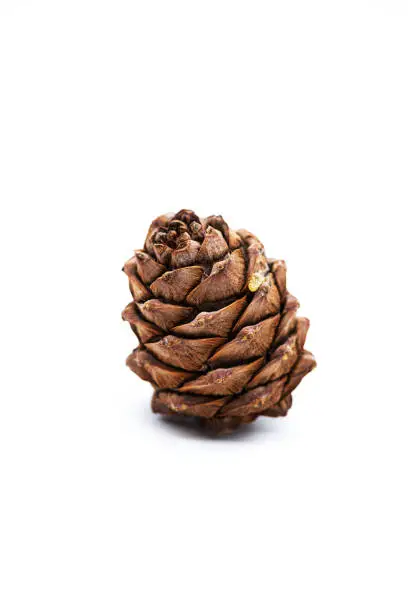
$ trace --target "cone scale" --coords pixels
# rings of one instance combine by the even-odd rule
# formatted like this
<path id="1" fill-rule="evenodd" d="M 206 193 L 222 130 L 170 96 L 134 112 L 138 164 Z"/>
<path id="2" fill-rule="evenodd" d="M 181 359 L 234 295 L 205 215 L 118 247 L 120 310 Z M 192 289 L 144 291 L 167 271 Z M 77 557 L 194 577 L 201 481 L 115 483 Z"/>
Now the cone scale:
<path id="1" fill-rule="evenodd" d="M 206 428 L 218 433 L 229 433 L 242 424 L 251 422 L 259 416 L 285 416 L 292 404 L 292 393 L 305 375 L 316 366 L 314 356 L 303 348 L 310 321 L 297 315 L 298 302 L 286 289 L 286 266 L 284 261 L 266 258 L 263 244 L 247 230 L 232 231 L 220 215 L 201 219 L 191 210 L 182 210 L 177 214 L 162 215 L 151 223 L 143 250 L 137 250 L 124 266 L 133 299 L 121 314 L 138 338 L 139 344 L 126 361 L 130 369 L 153 386 L 152 410 L 156 413 L 171 416 L 197 417 Z"/>

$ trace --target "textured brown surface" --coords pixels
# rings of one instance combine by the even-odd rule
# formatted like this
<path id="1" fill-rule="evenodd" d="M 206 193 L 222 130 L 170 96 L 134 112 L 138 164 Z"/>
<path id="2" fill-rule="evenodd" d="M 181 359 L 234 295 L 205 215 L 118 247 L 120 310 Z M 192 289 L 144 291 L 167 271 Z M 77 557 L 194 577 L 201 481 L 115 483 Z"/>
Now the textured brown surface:
<path id="1" fill-rule="evenodd" d="M 315 367 L 314 357 L 304 346 L 309 324 L 306 318 L 297 317 L 298 301 L 286 290 L 286 265 L 284 261 L 266 258 L 264 247 L 257 237 L 245 230 L 232 231 L 220 215 L 201 219 L 193 211 L 183 210 L 175 215 L 162 215 L 151 223 L 143 250 L 137 250 L 124 266 L 133 300 L 123 311 L 122 318 L 128 322 L 139 340 L 139 346 L 127 359 L 128 367 L 144 380 L 149 381 L 155 390 L 152 402 L 153 412 L 169 416 L 180 415 L 199 418 L 205 427 L 216 433 L 227 433 L 244 423 L 249 423 L 259 416 L 285 416 L 292 405 L 292 393 L 305 375 Z"/>

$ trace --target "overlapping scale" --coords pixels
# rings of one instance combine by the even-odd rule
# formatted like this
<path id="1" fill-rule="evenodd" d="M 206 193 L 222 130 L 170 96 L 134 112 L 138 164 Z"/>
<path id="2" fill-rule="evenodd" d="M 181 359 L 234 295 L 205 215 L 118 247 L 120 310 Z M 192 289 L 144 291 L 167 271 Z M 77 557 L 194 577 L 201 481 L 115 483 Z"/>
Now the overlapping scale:
<path id="1" fill-rule="evenodd" d="M 264 385 L 271 381 L 279 378 L 288 373 L 292 369 L 298 358 L 297 341 L 296 335 L 294 333 L 286 342 L 278 347 L 270 357 L 270 359 L 253 378 L 247 388 L 253 388 L 260 385 Z"/>
<path id="2" fill-rule="evenodd" d="M 285 341 L 292 332 L 296 329 L 297 321 L 297 316 L 296 312 L 299 305 L 297 301 L 293 296 L 288 296 L 287 298 L 285 307 L 280 319 L 277 331 L 274 340 L 274 345 L 275 347 Z"/>
<path id="3" fill-rule="evenodd" d="M 286 263 L 282 260 L 274 260 L 271 266 L 271 269 L 273 274 L 282 299 L 286 293 Z"/>
<path id="4" fill-rule="evenodd" d="M 194 339 L 182 338 L 172 335 L 168 335 L 157 342 L 150 342 L 146 344 L 146 348 L 158 359 L 169 365 L 189 371 L 201 371 L 216 348 L 225 342 L 225 338 L 206 338 Z"/>
<path id="5" fill-rule="evenodd" d="M 145 380 L 147 380 L 160 388 L 176 388 L 184 383 L 194 377 L 193 373 L 171 367 L 154 358 L 149 352 L 139 347 L 128 358 L 126 363 L 130 369 L 136 373 Z"/>
<path id="6" fill-rule="evenodd" d="M 239 395 L 221 409 L 220 415 L 227 416 L 243 416 L 251 414 L 259 414 L 276 406 L 281 398 L 285 383 L 285 377 L 272 382 L 264 386 L 259 386 L 241 395 Z"/>
<path id="7" fill-rule="evenodd" d="M 218 215 L 213 215 L 208 217 L 203 220 L 203 225 L 206 229 L 209 226 L 219 230 L 223 235 L 228 245 L 230 251 L 233 251 L 243 245 L 243 241 L 237 232 L 233 231 L 228 225 L 225 221 L 222 216 Z"/>
<path id="8" fill-rule="evenodd" d="M 165 272 L 166 272 L 166 267 L 159 263 L 148 254 L 142 251 L 137 250 L 134 257 L 137 274 L 138 276 L 145 285 L 151 283 Z"/>
<path id="9" fill-rule="evenodd" d="M 255 292 L 260 287 L 269 271 L 269 267 L 263 244 L 252 234 L 244 230 L 240 230 L 239 234 L 244 241 L 247 247 L 246 253 L 248 261 L 246 279 L 246 285 L 250 292 Z"/>
<path id="10" fill-rule="evenodd" d="M 153 294 L 157 297 L 168 301 L 179 302 L 183 302 L 193 288 L 199 283 L 203 273 L 203 269 L 198 266 L 189 266 L 191 267 L 180 268 L 166 272 L 154 281 L 150 287 Z"/>
<path id="11" fill-rule="evenodd" d="M 129 286 L 132 296 L 136 302 L 143 301 L 149 299 L 152 295 L 147 286 L 144 285 L 137 275 L 136 259 L 137 258 L 133 257 L 125 263 L 123 270 L 128 277 L 129 282 Z"/>
<path id="12" fill-rule="evenodd" d="M 234 328 L 234 332 L 238 332 L 242 327 L 255 324 L 270 315 L 274 315 L 279 312 L 281 301 L 279 292 L 273 278 L 272 274 L 268 274 L 263 281 L 254 295 L 251 301 L 239 319 Z"/>
<path id="13" fill-rule="evenodd" d="M 208 263 L 212 263 L 224 257 L 229 252 L 229 248 L 221 232 L 211 226 L 208 226 L 205 232 L 204 239 L 197 254 L 197 262 L 205 264 Z"/>
<path id="14" fill-rule="evenodd" d="M 280 417 L 285 416 L 292 405 L 292 398 L 291 393 L 281 399 L 278 403 L 274 405 L 270 408 L 261 413 L 263 417 L 264 416 L 275 417 Z"/>
<path id="15" fill-rule="evenodd" d="M 155 237 L 160 228 L 166 226 L 172 217 L 172 213 L 168 213 L 160 216 L 155 219 L 151 224 L 148 231 L 145 243 L 145 249 L 150 255 L 154 255 L 154 251 Z"/>
<path id="16" fill-rule="evenodd" d="M 196 394 L 211 395 L 230 395 L 240 393 L 253 375 L 261 365 L 264 359 L 260 359 L 247 364 L 231 367 L 213 370 L 208 373 L 186 383 L 180 390 L 180 392 L 188 392 Z"/>
<path id="17" fill-rule="evenodd" d="M 297 317 L 296 332 L 297 348 L 300 353 L 303 349 L 305 342 L 310 323 L 309 319 L 302 317 Z"/>
<path id="18" fill-rule="evenodd" d="M 174 413 L 189 416 L 196 416 L 204 418 L 211 418 L 224 406 L 228 398 L 219 398 L 212 396 L 209 397 L 185 394 L 182 395 L 171 391 L 162 391 L 154 394 L 152 402 L 152 406 L 153 412 L 155 412 L 167 415 Z"/>
<path id="19" fill-rule="evenodd" d="M 245 259 L 242 250 L 239 249 L 234 251 L 225 259 L 214 264 L 210 275 L 206 277 L 191 291 L 187 297 L 187 303 L 192 305 L 199 306 L 206 303 L 220 301 L 237 295 L 242 291 L 245 280 Z"/>
<path id="20" fill-rule="evenodd" d="M 298 385 L 301 381 L 303 377 L 315 368 L 316 362 L 313 354 L 308 351 L 303 351 L 301 356 L 293 368 L 289 375 L 288 380 L 285 386 L 284 391 L 284 395 L 292 392 Z"/>
<path id="21" fill-rule="evenodd" d="M 172 255 L 173 251 L 168 245 L 160 243 L 156 243 L 153 247 L 153 253 L 159 263 L 167 266 L 170 262 Z"/>
<path id="22" fill-rule="evenodd" d="M 154 338 L 161 336 L 163 332 L 154 324 L 142 318 L 139 314 L 135 303 L 133 302 L 126 307 L 122 313 L 122 318 L 130 323 L 133 330 L 137 335 L 142 343 L 148 342 Z"/>
<path id="23" fill-rule="evenodd" d="M 184 241 L 180 243 L 177 249 L 173 250 L 170 259 L 172 268 L 179 268 L 194 265 L 199 259 L 198 257 L 201 247 L 200 243 L 194 240 L 188 238 Z"/>
<path id="24" fill-rule="evenodd" d="M 261 356 L 266 352 L 273 341 L 275 330 L 279 322 L 279 316 L 274 316 L 254 325 L 245 327 L 237 334 L 236 338 L 232 340 L 220 348 L 209 360 L 210 366 L 215 367 L 233 365 L 245 359 L 249 359 Z"/>
<path id="25" fill-rule="evenodd" d="M 218 310 L 210 312 L 200 312 L 191 322 L 180 325 L 173 328 L 173 332 L 190 337 L 198 337 L 219 336 L 226 337 L 230 333 L 237 318 L 244 308 L 247 302 L 245 296 Z"/>
<path id="26" fill-rule="evenodd" d="M 153 323 L 165 331 L 169 331 L 182 322 L 189 319 L 194 314 L 194 309 L 190 307 L 174 304 L 164 302 L 158 299 L 152 299 L 142 303 L 137 304 L 139 309 L 144 318 Z"/>

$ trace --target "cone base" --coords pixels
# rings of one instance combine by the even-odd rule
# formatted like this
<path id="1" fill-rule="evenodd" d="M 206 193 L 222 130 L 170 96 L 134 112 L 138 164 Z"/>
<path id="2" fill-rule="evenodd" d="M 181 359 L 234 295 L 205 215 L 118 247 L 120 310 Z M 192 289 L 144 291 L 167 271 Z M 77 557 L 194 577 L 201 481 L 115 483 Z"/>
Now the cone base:
<path id="1" fill-rule="evenodd" d="M 251 423 L 260 416 L 275 417 L 285 416 L 292 404 L 292 398 L 290 394 L 275 405 L 262 412 L 248 414 L 240 416 L 224 416 L 218 413 L 227 403 L 231 398 L 206 398 L 194 397 L 193 403 L 191 395 L 168 392 L 156 391 L 152 398 L 151 406 L 153 413 L 158 414 L 180 424 L 194 428 L 198 428 L 210 435 L 227 435 L 235 431 L 243 425 Z M 204 416 L 206 411 L 209 416 Z"/>

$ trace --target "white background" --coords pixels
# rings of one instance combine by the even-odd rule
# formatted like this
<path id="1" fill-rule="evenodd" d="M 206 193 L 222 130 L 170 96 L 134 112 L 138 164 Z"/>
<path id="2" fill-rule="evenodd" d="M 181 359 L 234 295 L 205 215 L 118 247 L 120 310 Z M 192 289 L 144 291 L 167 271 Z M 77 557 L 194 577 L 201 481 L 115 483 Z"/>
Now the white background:
<path id="1" fill-rule="evenodd" d="M 407 611 L 407 399 L 406 378 L 408 98 L 408 8 L 403 0 L 247 1 L 0 0 L 1 399 L 0 426 L 0 607 L 3 612 L 254 611 L 327 612 L 373 610 L 396 612 Z M 269 256 L 287 259 L 289 288 L 302 302 L 301 314 L 312 319 L 307 346 L 317 357 L 318 367 L 295 392 L 293 408 L 285 420 L 262 419 L 230 438 L 210 440 L 191 430 L 171 426 L 149 412 L 151 388 L 127 370 L 123 362 L 137 342 L 119 314 L 130 299 L 122 264 L 142 242 L 152 217 L 187 207 L 201 215 L 222 214 L 233 228 L 246 227 L 261 236 Z"/>

